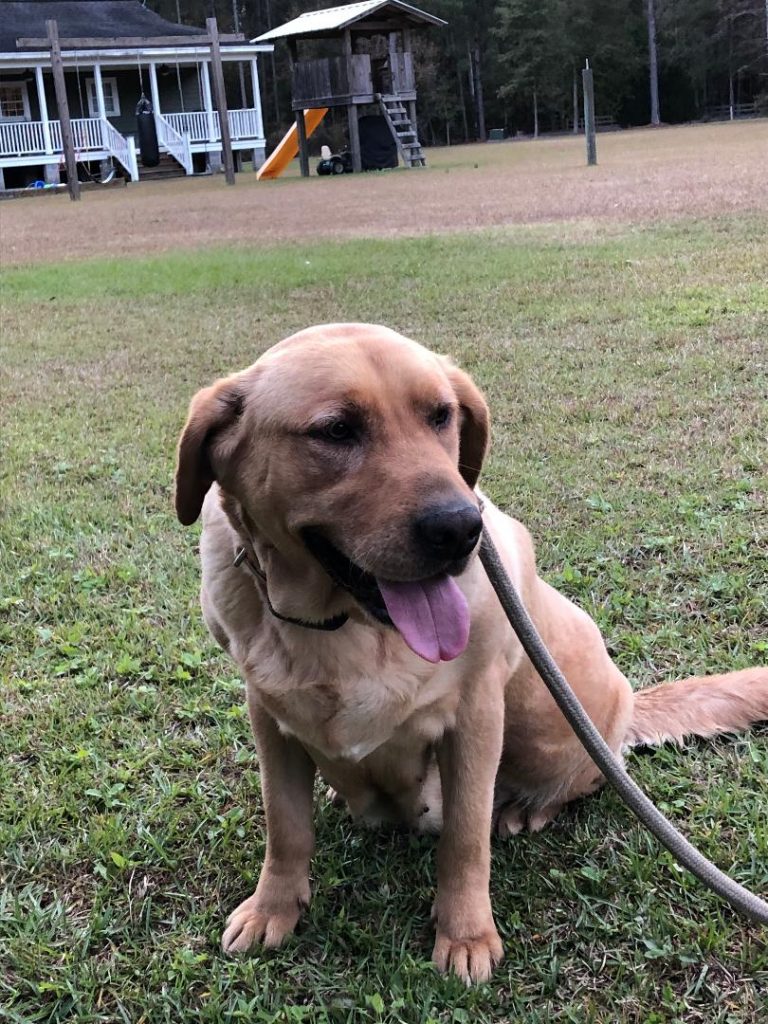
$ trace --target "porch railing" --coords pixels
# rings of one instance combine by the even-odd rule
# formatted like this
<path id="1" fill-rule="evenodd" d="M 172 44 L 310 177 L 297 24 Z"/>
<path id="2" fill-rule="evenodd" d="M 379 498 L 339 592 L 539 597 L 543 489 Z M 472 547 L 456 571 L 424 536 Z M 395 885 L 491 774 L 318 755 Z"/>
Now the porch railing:
<path id="1" fill-rule="evenodd" d="M 229 121 L 231 138 L 235 140 L 260 138 L 263 134 L 263 129 L 259 124 L 258 112 L 254 107 L 229 110 Z"/>
<path id="2" fill-rule="evenodd" d="M 155 121 L 158 141 L 159 145 L 170 153 L 184 169 L 187 175 L 193 174 L 193 168 L 189 135 L 180 133 L 167 119 L 165 115 L 155 114 Z"/>
<path id="3" fill-rule="evenodd" d="M 46 152 L 45 138 L 42 121 L 34 122 L 16 122 L 0 123 L 0 156 L 27 156 Z"/>
<path id="4" fill-rule="evenodd" d="M 161 116 L 179 133 L 188 133 L 192 143 L 220 141 L 221 136 L 218 112 L 192 111 L 181 113 L 165 113 Z M 230 133 L 233 140 L 258 139 L 263 138 L 263 129 L 259 121 L 258 112 L 255 107 L 229 110 Z"/>
<path id="5" fill-rule="evenodd" d="M 63 152 L 60 120 L 51 120 L 48 124 L 48 138 L 46 139 L 45 124 L 41 121 L 0 123 L 0 156 L 15 156 L 26 157 L 40 155 L 56 156 Z M 73 143 L 77 156 L 113 150 L 111 143 L 121 139 L 125 146 L 125 141 L 109 122 L 94 118 L 71 119 Z M 104 124 L 109 130 L 109 144 L 106 139 Z"/>
<path id="6" fill-rule="evenodd" d="M 49 124 L 50 149 L 47 149 L 44 125 L 42 121 L 26 122 L 14 122 L 0 124 L 0 156 L 28 156 L 59 153 L 63 151 L 60 120 L 51 120 Z M 73 144 L 77 154 L 104 150 L 100 121 L 92 118 L 71 119 Z"/>
<path id="7" fill-rule="evenodd" d="M 96 118 L 71 119 L 71 125 L 73 144 L 76 154 L 104 151 L 104 147 L 100 119 Z M 58 119 L 50 122 L 51 141 L 54 152 L 63 150 L 63 144 L 61 134 L 61 123 Z"/>
<path id="8" fill-rule="evenodd" d="M 161 116 L 180 134 L 188 134 L 191 142 L 207 141 L 209 137 L 208 132 L 208 116 L 206 112 L 200 111 L 181 113 L 166 113 Z"/>
<path id="9" fill-rule="evenodd" d="M 191 174 L 191 158 L 185 136 L 193 143 L 221 141 L 218 112 L 193 111 L 185 113 L 172 113 L 160 115 L 157 120 L 158 140 Z M 0 157 L 60 156 L 63 151 L 60 121 L 50 120 L 48 141 L 42 121 L 0 123 Z M 127 141 L 109 121 L 96 118 L 78 118 L 71 121 L 74 147 L 78 156 L 101 152 L 110 152 L 132 175 L 132 165 Z M 233 141 L 263 139 L 263 129 L 256 107 L 229 110 L 230 133 Z"/>

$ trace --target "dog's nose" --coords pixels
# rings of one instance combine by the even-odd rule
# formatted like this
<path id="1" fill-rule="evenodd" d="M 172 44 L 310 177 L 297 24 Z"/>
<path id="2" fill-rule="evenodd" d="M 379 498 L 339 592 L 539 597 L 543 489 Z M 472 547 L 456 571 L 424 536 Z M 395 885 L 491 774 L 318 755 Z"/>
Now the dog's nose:
<path id="1" fill-rule="evenodd" d="M 415 531 L 420 546 L 431 555 L 451 560 L 462 558 L 469 554 L 475 546 L 482 530 L 482 520 L 479 510 L 473 505 L 463 503 L 430 508 L 415 521 Z"/>

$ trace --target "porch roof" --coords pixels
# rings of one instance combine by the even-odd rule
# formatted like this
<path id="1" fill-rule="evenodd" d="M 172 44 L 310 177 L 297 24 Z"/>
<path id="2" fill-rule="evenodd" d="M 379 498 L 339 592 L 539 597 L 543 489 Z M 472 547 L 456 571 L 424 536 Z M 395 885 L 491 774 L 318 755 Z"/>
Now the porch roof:
<path id="1" fill-rule="evenodd" d="M 17 39 L 46 37 L 46 20 L 55 19 L 58 23 L 61 39 L 83 37 L 95 39 L 135 38 L 190 37 L 190 43 L 195 44 L 195 36 L 205 35 L 205 29 L 173 23 L 146 8 L 137 0 L 13 0 L 1 0 L 0 5 L 0 53 L 18 52 Z"/>
<path id="2" fill-rule="evenodd" d="M 0 70 L 17 71 L 39 65 L 45 67 L 50 65 L 50 51 L 44 43 L 47 34 L 45 23 L 49 18 L 57 21 L 62 42 L 62 57 L 65 68 L 95 60 L 106 61 L 113 66 L 129 66 L 138 60 L 194 63 L 209 56 L 209 46 L 206 29 L 170 22 L 142 6 L 140 0 L 0 0 Z M 243 36 L 221 36 L 222 60 L 249 59 L 274 48 L 270 45 L 249 43 Z"/>

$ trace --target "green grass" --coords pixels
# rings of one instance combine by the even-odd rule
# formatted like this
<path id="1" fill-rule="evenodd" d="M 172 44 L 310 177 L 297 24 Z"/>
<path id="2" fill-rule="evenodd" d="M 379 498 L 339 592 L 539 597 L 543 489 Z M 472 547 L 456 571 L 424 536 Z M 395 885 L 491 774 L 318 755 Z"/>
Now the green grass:
<path id="1" fill-rule="evenodd" d="M 507 958 L 489 985 L 468 991 L 430 966 L 434 843 L 431 839 L 364 831 L 320 801 L 313 904 L 296 937 L 282 951 L 229 960 L 217 948 L 224 917 L 254 885 L 265 846 L 259 784 L 240 680 L 204 631 L 197 603 L 196 530 L 183 531 L 170 510 L 174 447 L 190 394 L 219 374 L 243 367 L 279 337 L 315 321 L 351 319 L 382 321 L 456 357 L 485 388 L 495 417 L 494 448 L 483 481 L 489 495 L 533 529 L 544 574 L 595 615 L 621 668 L 637 683 L 768 661 L 768 540 L 765 397 L 768 392 L 768 218 L 714 220 L 591 236 L 588 244 L 546 228 L 451 237 L 172 254 L 161 258 L 64 264 L 10 271 L 4 274 L 1 437 L 0 634 L 3 668 L 0 710 L 0 1019 L 22 1022 L 448 1022 L 535 1021 L 740 1024 L 762 1020 L 768 1003 L 768 951 L 761 930 L 737 920 L 661 853 L 609 791 L 573 808 L 544 834 L 494 843 L 492 895 Z M 757 891 L 768 889 L 768 733 L 752 734 L 629 759 L 632 773 L 705 853 Z"/>

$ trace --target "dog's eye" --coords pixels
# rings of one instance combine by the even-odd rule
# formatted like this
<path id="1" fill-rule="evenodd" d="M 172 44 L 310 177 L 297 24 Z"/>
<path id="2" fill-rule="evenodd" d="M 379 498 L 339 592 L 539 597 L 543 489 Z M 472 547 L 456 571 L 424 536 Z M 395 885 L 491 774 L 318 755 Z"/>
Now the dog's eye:
<path id="1" fill-rule="evenodd" d="M 327 425 L 324 432 L 326 437 L 335 441 L 344 441 L 351 440 L 354 436 L 354 430 L 352 426 L 343 420 L 338 420 Z"/>
<path id="2" fill-rule="evenodd" d="M 336 443 L 350 443 L 357 439 L 358 433 L 357 427 L 353 424 L 345 420 L 333 420 L 309 431 L 309 436 L 321 440 L 330 441 Z"/>
<path id="3" fill-rule="evenodd" d="M 429 419 L 430 425 L 435 429 L 439 430 L 447 426 L 451 419 L 452 411 L 450 406 L 446 405 L 439 405 L 431 413 Z"/>

